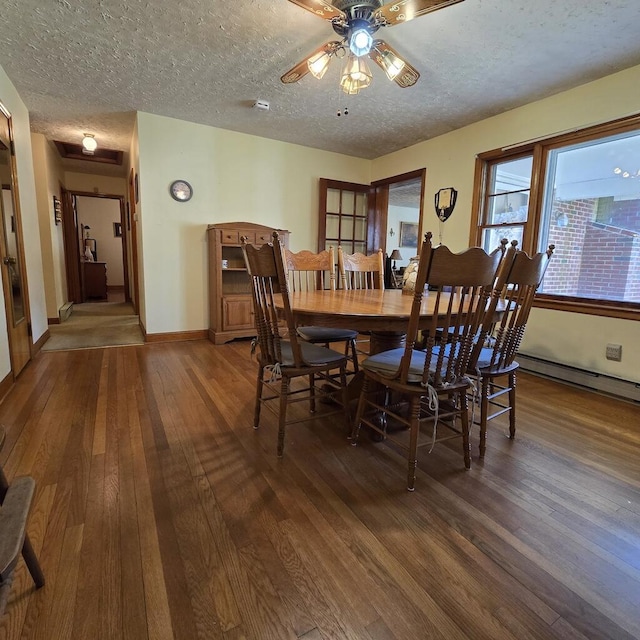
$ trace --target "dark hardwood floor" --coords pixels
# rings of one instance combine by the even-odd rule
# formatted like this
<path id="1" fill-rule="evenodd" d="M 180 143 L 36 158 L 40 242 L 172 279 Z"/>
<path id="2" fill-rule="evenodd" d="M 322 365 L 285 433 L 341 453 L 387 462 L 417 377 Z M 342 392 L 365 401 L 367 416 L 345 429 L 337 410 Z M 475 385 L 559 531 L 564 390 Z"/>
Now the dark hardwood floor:
<path id="1" fill-rule="evenodd" d="M 44 569 L 47 585 L 36 592 L 21 560 L 1 624 L 0 637 L 12 639 L 257 639 L 352 639 L 363 640 L 607 638 L 640 638 L 640 407 L 522 373 L 519 379 L 518 433 L 514 442 L 505 438 L 506 421 L 490 424 L 486 460 L 477 460 L 478 432 L 473 433 L 472 469 L 465 471 L 458 439 L 421 455 L 414 494 L 405 491 L 406 460 L 385 445 L 362 438 L 359 447 L 349 447 L 344 427 L 334 420 L 296 425 L 288 430 L 284 459 L 277 460 L 275 418 L 267 413 L 261 430 L 252 429 L 255 367 L 247 341 L 218 346 L 202 341 L 38 354 L 0 405 L 0 420 L 7 428 L 7 440 L 0 459 L 8 476 L 31 474 L 38 489 L 27 529 Z"/>

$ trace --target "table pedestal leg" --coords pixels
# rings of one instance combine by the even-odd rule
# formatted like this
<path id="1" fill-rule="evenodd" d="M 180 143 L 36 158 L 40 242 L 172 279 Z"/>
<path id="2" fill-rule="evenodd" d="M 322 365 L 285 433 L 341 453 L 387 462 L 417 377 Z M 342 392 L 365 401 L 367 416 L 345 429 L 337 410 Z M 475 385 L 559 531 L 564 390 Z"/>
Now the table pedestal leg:
<path id="1" fill-rule="evenodd" d="M 382 331 L 378 331 L 376 332 L 372 332 L 370 338 L 370 355 L 405 346 L 406 342 L 406 335 L 404 332 Z"/>

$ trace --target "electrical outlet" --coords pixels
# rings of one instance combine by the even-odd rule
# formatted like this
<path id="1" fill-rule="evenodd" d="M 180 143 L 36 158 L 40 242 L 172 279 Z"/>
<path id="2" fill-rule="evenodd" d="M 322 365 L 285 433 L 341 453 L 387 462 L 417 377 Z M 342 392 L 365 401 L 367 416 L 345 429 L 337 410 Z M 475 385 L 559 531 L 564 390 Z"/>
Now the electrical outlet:
<path id="1" fill-rule="evenodd" d="M 622 345 L 616 344 L 606 344 L 606 359 L 613 361 L 621 361 L 622 351 Z"/>

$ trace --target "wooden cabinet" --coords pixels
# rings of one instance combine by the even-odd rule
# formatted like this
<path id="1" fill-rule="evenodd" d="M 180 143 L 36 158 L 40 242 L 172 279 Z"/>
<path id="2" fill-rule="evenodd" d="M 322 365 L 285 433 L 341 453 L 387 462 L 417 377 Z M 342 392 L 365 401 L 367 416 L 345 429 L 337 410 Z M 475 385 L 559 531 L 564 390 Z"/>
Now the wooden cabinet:
<path id="1" fill-rule="evenodd" d="M 209 339 L 216 344 L 221 344 L 240 337 L 249 337 L 255 335 L 250 283 L 241 248 L 241 238 L 246 235 L 249 243 L 260 245 L 272 241 L 273 228 L 252 223 L 239 222 L 235 223 L 223 223 L 209 226 L 207 231 L 209 266 Z M 283 245 L 288 246 L 288 231 L 277 229 Z"/>
<path id="2" fill-rule="evenodd" d="M 84 280 L 84 299 L 107 299 L 107 287 L 106 262 L 83 262 Z"/>

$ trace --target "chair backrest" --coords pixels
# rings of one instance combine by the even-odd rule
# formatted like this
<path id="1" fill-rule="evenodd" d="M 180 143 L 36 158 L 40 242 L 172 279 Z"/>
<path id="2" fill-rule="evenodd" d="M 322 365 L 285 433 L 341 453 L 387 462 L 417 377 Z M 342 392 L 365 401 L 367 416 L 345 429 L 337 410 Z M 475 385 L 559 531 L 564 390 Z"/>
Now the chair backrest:
<path id="1" fill-rule="evenodd" d="M 530 258 L 525 252 L 516 249 L 516 243 L 512 243 L 499 272 L 494 291 L 494 297 L 499 300 L 502 309 L 490 328 L 490 335 L 482 351 L 483 368 L 498 370 L 503 369 L 512 365 L 522 341 L 535 294 L 543 279 L 555 246 L 550 244 L 547 251 L 538 253 Z"/>
<path id="2" fill-rule="evenodd" d="M 333 246 L 321 252 L 316 253 L 306 250 L 295 253 L 288 249 L 284 250 L 289 287 L 290 291 L 307 291 L 319 289 L 336 290 L 336 271 Z"/>
<path id="3" fill-rule="evenodd" d="M 486 323 L 486 316 L 498 302 L 491 296 L 503 255 L 500 250 L 489 254 L 479 247 L 474 247 L 455 255 L 445 246 L 432 247 L 431 241 L 432 235 L 429 231 L 425 236 L 421 251 L 411 314 L 408 327 L 405 351 L 397 375 L 401 382 L 420 382 L 424 385 L 441 386 L 457 382 L 464 377 L 477 340 L 482 340 L 490 327 Z M 434 311 L 430 324 L 426 331 L 426 352 L 425 363 L 420 380 L 414 379 L 409 373 L 412 355 L 419 327 L 421 306 L 425 294 L 434 299 Z M 429 291 L 425 291 L 425 286 L 428 281 Z M 446 341 L 442 340 L 443 335 L 448 337 Z"/>
<path id="4" fill-rule="evenodd" d="M 341 285 L 343 289 L 382 289 L 384 285 L 384 257 L 381 249 L 374 253 L 368 256 L 361 253 L 347 254 L 343 252 L 342 248 L 338 245 L 338 265 L 341 281 Z"/>
<path id="5" fill-rule="evenodd" d="M 252 285 L 252 296 L 255 324 L 260 355 L 261 365 L 274 365 L 282 362 L 282 344 L 285 338 L 290 343 L 295 367 L 304 365 L 290 304 L 288 287 L 284 264 L 283 246 L 280 242 L 278 232 L 273 232 L 273 242 L 256 247 L 246 242 L 246 237 L 241 238 L 243 254 Z M 276 304 L 281 295 L 283 324 Z"/>

